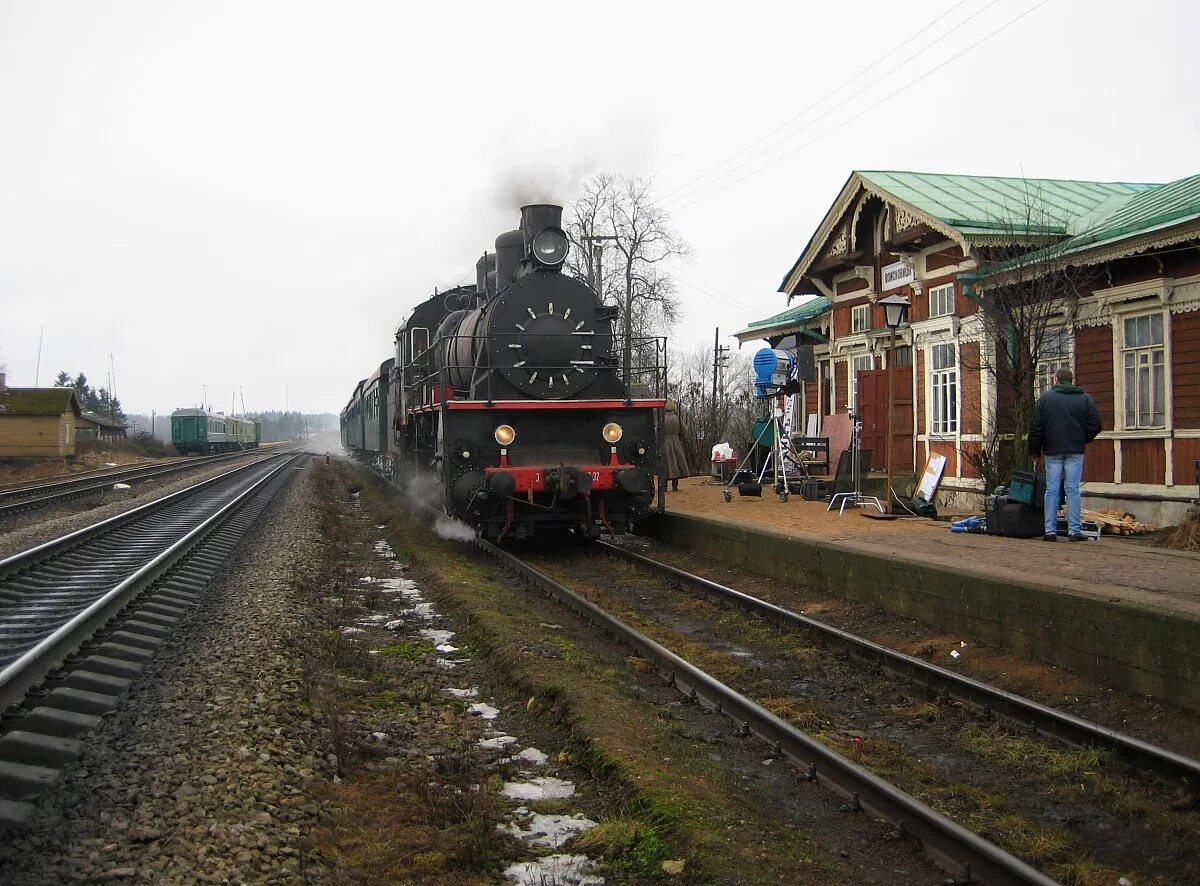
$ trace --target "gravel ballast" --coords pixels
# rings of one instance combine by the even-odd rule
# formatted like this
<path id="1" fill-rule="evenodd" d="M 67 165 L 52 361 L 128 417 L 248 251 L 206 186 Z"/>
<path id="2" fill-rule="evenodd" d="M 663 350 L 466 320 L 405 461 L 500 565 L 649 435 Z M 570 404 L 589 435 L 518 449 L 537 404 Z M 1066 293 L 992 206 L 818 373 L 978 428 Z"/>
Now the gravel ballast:
<path id="1" fill-rule="evenodd" d="M 88 740 L 82 760 L 67 770 L 62 787 L 45 797 L 32 831 L 0 840 L 0 883 L 47 884 L 77 881 L 314 883 L 329 879 L 323 864 L 306 853 L 305 839 L 322 819 L 322 809 L 310 792 L 316 783 L 333 777 L 336 764 L 328 731 L 313 721 L 302 706 L 303 674 L 292 650 L 303 641 L 306 613 L 293 597 L 291 576 L 305 565 L 316 540 L 311 486 L 300 471 L 266 514 L 262 529 L 230 571 L 209 588 L 203 601 L 134 686 L 128 699 Z"/>

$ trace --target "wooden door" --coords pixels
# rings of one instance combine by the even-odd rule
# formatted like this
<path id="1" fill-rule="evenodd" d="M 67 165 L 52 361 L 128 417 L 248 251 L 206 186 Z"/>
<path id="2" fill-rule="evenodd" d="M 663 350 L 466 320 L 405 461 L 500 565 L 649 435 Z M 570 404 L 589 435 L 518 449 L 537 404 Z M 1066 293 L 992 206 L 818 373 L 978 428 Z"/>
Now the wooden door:
<path id="1" fill-rule="evenodd" d="M 872 451 L 871 470 L 882 471 L 886 469 L 888 379 L 886 370 L 871 370 L 858 372 L 858 398 L 862 427 L 862 449 Z M 892 471 L 913 471 L 913 423 L 912 366 L 893 368 Z"/>

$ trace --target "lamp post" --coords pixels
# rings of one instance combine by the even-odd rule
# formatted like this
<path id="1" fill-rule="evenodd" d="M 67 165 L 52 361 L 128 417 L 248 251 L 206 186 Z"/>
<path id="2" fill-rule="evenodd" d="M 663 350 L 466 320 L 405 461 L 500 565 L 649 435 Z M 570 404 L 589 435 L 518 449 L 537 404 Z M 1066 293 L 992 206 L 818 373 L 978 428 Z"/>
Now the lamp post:
<path id="1" fill-rule="evenodd" d="M 879 300 L 878 304 L 883 305 L 885 312 L 885 322 L 890 332 L 890 338 L 886 369 L 888 386 L 886 430 L 886 478 L 885 497 L 888 513 L 892 513 L 891 489 L 892 485 L 892 457 L 893 437 L 892 432 L 893 392 L 893 367 L 895 352 L 896 330 L 906 323 L 910 304 L 909 298 L 897 294 Z"/>

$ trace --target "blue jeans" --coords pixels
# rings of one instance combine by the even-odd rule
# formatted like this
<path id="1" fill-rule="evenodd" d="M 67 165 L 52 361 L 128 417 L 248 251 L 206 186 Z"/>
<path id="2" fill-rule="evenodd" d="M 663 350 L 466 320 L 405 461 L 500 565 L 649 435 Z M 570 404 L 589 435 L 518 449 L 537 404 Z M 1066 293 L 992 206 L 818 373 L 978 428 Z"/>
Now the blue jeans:
<path id="1" fill-rule="evenodd" d="M 1044 523 L 1046 536 L 1057 534 L 1058 514 L 1060 503 L 1060 490 L 1065 476 L 1067 520 L 1069 534 L 1079 534 L 1082 528 L 1080 486 L 1083 470 L 1084 458 L 1083 454 L 1045 455 L 1046 481 L 1046 489 L 1044 503 Z"/>

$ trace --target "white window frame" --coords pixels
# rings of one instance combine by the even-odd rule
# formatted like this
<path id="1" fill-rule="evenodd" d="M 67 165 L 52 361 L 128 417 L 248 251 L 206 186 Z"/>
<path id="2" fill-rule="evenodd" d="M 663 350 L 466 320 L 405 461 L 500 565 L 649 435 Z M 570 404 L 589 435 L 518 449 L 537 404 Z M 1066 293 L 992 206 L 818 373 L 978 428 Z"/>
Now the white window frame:
<path id="1" fill-rule="evenodd" d="M 937 287 L 932 287 L 929 291 L 929 319 L 953 315 L 955 310 L 955 284 L 951 282 Z"/>
<path id="2" fill-rule="evenodd" d="M 1049 326 L 1043 331 L 1042 338 L 1038 351 L 1038 359 L 1036 375 L 1036 394 L 1039 395 L 1052 388 L 1056 383 L 1055 375 L 1060 368 L 1073 369 L 1074 349 L 1074 339 L 1073 330 L 1068 326 Z M 1053 352 L 1049 349 L 1053 346 L 1055 348 Z"/>
<path id="3" fill-rule="evenodd" d="M 871 305 L 867 302 L 866 304 L 856 305 L 851 307 L 851 334 L 867 332 L 871 331 Z"/>
<path id="4" fill-rule="evenodd" d="M 927 412 L 929 424 L 929 435 L 934 436 L 955 436 L 959 430 L 958 388 L 959 384 L 958 359 L 959 355 L 957 344 L 953 343 L 931 345 L 928 355 L 930 400 Z M 948 348 L 951 356 L 948 364 L 938 367 L 937 355 L 945 355 Z"/>
<path id="5" fill-rule="evenodd" d="M 1162 430 L 1167 428 L 1171 400 L 1169 386 L 1168 355 L 1169 323 L 1162 310 L 1120 315 L 1120 336 L 1119 361 L 1114 368 L 1120 377 L 1121 397 L 1119 407 L 1123 430 Z M 1158 318 L 1160 337 L 1158 342 L 1129 344 L 1128 324 L 1147 318 L 1149 327 L 1153 328 L 1153 319 Z M 1150 402 L 1149 413 L 1144 412 L 1140 394 L 1142 387 L 1138 382 L 1143 370 L 1147 372 L 1147 397 Z M 1157 415 L 1154 410 L 1157 392 L 1161 392 L 1162 412 Z M 1134 384 L 1130 384 L 1129 377 L 1131 369 L 1134 374 Z M 1142 415 L 1148 415 L 1148 420 L 1143 422 Z"/>

